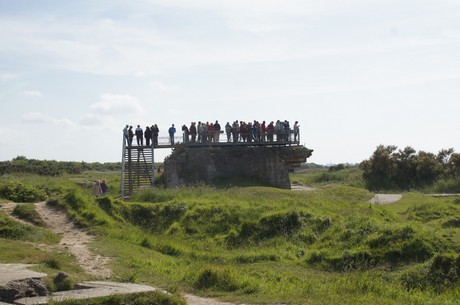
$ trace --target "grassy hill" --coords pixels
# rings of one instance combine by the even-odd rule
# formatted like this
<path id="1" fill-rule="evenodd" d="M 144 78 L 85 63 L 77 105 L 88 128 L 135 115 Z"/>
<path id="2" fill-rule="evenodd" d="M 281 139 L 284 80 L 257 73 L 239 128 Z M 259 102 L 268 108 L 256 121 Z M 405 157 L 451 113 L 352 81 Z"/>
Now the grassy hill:
<path id="1" fill-rule="evenodd" d="M 246 187 L 218 188 L 203 186 L 147 191 L 127 202 L 117 199 L 120 181 L 117 172 L 84 172 L 80 174 L 51 177 L 22 174 L 8 174 L 1 177 L 0 185 L 16 180 L 29 187 L 40 189 L 47 193 L 49 203 L 67 210 L 75 222 L 99 236 L 91 246 L 95 252 L 112 258 L 111 266 L 116 280 L 147 283 L 164 288 L 172 292 L 190 292 L 204 296 L 214 296 L 239 303 L 262 304 L 278 303 L 293 304 L 457 304 L 460 297 L 460 197 L 432 197 L 419 193 L 405 193 L 402 200 L 396 203 L 381 206 L 367 203 L 373 194 L 365 190 L 357 168 L 347 168 L 334 172 L 319 168 L 303 170 L 292 175 L 291 180 L 296 184 L 315 186 L 317 190 L 307 192 L 283 190 L 265 187 Z M 78 280 L 88 278 L 78 267 L 74 259 L 65 253 L 53 253 L 54 264 L 49 263 L 51 247 L 45 250 L 34 247 L 34 243 L 56 243 L 56 237 L 41 227 L 30 228 L 7 219 L 4 213 L 0 212 L 0 262 L 39 263 L 39 269 L 54 274 L 62 269 Z M 98 198 L 91 197 L 92 180 L 108 179 L 111 196 Z"/>

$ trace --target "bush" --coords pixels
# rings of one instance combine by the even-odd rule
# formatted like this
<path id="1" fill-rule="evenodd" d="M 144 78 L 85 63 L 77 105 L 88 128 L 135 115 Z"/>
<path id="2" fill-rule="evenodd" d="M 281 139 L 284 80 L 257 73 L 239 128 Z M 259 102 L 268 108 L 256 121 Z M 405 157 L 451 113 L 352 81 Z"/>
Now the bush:
<path id="1" fill-rule="evenodd" d="M 13 220 L 7 216 L 3 213 L 0 213 L 0 238 L 10 239 L 15 240 L 23 240 L 27 239 L 32 235 L 33 231 L 32 227 L 24 225 L 18 222 Z"/>
<path id="2" fill-rule="evenodd" d="M 232 270 L 228 269 L 206 268 L 200 272 L 194 284 L 195 288 L 202 290 L 205 289 L 214 289 L 214 290 L 231 292 L 242 288 L 241 284 L 238 282 L 236 274 Z"/>
<path id="3" fill-rule="evenodd" d="M 369 250 L 359 250 L 352 251 L 345 251 L 338 256 L 324 251 L 314 252 L 307 258 L 306 262 L 311 265 L 318 267 L 325 270 L 339 272 L 347 272 L 361 270 L 366 270 L 375 267 L 380 262 L 380 258 L 378 256 L 374 256 Z"/>
<path id="4" fill-rule="evenodd" d="M 184 229 L 184 232 L 188 234 L 204 233 L 214 235 L 227 233 L 233 228 L 240 224 L 240 220 L 235 211 L 231 211 L 227 208 L 212 206 L 207 207 L 199 207 L 187 212 L 181 221 L 181 224 Z"/>
<path id="5" fill-rule="evenodd" d="M 46 200 L 47 194 L 41 189 L 31 186 L 25 184 L 19 181 L 10 181 L 0 186 L 0 196 L 9 200 L 16 202 L 36 202 Z"/>
<path id="6" fill-rule="evenodd" d="M 408 290 L 418 289 L 423 290 L 432 289 L 438 293 L 455 286 L 459 282 L 460 276 L 460 255 L 455 256 L 446 254 L 438 254 L 425 264 L 421 266 L 417 266 L 402 275 L 400 279 L 403 286 Z"/>
<path id="7" fill-rule="evenodd" d="M 156 233 L 162 233 L 168 230 L 172 224 L 180 220 L 187 210 L 185 204 L 181 204 L 177 205 L 173 204 L 168 204 L 163 206 L 159 205 L 134 204 L 129 206 L 123 206 L 122 214 L 133 224 L 147 229 Z"/>
<path id="8" fill-rule="evenodd" d="M 457 218 L 451 218 L 445 221 L 442 225 L 444 228 L 460 228 L 460 217 L 455 217 Z"/>

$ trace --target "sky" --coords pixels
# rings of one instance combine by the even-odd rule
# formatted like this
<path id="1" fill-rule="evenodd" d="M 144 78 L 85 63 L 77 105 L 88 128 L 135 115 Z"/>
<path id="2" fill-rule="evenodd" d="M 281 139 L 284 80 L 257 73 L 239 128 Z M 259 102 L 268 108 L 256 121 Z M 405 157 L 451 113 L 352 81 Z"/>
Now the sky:
<path id="1" fill-rule="evenodd" d="M 453 148 L 459 153 L 460 109 L 460 1 L 456 0 L 220 0 L 85 0 L 73 1 L 51 0 L 0 0 L 0 161 L 10 160 L 18 156 L 44 160 L 100 162 L 122 161 L 122 129 L 126 124 L 143 127 L 157 124 L 163 137 L 171 124 L 179 126 L 195 121 L 218 121 L 223 125 L 228 121 L 277 120 L 300 121 L 301 144 L 315 150 L 308 162 L 320 164 L 357 163 L 370 157 L 378 145 L 393 145 L 436 153 L 443 148 Z M 171 150 L 155 150 L 156 161 L 161 161 Z"/>

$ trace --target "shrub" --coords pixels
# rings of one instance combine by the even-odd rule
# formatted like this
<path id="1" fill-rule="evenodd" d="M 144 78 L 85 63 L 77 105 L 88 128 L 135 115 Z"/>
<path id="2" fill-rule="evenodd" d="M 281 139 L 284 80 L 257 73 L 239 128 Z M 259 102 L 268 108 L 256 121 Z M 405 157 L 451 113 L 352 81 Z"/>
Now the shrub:
<path id="1" fill-rule="evenodd" d="M 358 249 L 354 251 L 344 251 L 338 256 L 328 252 L 323 251 L 311 253 L 309 257 L 306 260 L 307 263 L 325 270 L 331 271 L 342 272 L 347 272 L 359 270 L 366 270 L 375 267 L 380 261 L 380 257 L 373 255 L 370 251 Z"/>
<path id="2" fill-rule="evenodd" d="M 164 206 L 156 205 L 147 205 L 135 204 L 128 206 L 123 206 L 122 212 L 127 219 L 133 224 L 148 229 L 153 232 L 158 233 L 162 233 L 167 230 L 174 223 L 180 220 L 187 210 L 185 204 L 181 204 L 177 205 L 173 204 L 169 204 Z"/>
<path id="3" fill-rule="evenodd" d="M 264 217 L 260 219 L 259 223 L 260 229 L 259 236 L 260 239 L 264 239 L 277 236 L 284 236 L 288 237 L 293 235 L 292 234 L 300 229 L 302 225 L 302 221 L 299 213 L 295 212 L 291 212 L 287 213 L 282 213 L 269 215 Z"/>
<path id="4" fill-rule="evenodd" d="M 0 196 L 9 200 L 16 202 L 36 202 L 45 200 L 47 198 L 47 194 L 41 189 L 28 185 L 24 184 L 23 182 L 17 181 L 10 181 L 0 186 Z"/>
<path id="5" fill-rule="evenodd" d="M 11 219 L 4 214 L 0 212 L 0 238 L 10 239 L 17 240 L 22 240 L 26 239 L 31 236 L 32 232 L 32 226 L 26 226 L 18 222 Z"/>
<path id="6" fill-rule="evenodd" d="M 403 274 L 400 279 L 403 286 L 409 290 L 418 289 L 422 290 L 433 289 L 438 293 L 439 293 L 454 286 L 459 282 L 460 276 L 460 255 L 455 256 L 446 254 L 438 254 L 425 264 L 420 266 L 417 266 Z"/>
<path id="7" fill-rule="evenodd" d="M 213 235 L 220 234 L 225 234 L 229 232 L 229 230 L 239 225 L 240 221 L 239 217 L 235 211 L 231 211 L 227 208 L 212 206 L 207 207 L 199 207 L 187 212 L 181 221 L 181 223 L 185 233 L 189 234 L 204 233 Z"/>
<path id="8" fill-rule="evenodd" d="M 61 262 L 55 258 L 49 258 L 45 260 L 42 263 L 48 267 L 53 269 L 60 270 L 61 268 Z"/>
<path id="9" fill-rule="evenodd" d="M 460 228 L 460 217 L 455 217 L 457 218 L 451 218 L 445 221 L 442 225 L 444 228 Z"/>
<path id="10" fill-rule="evenodd" d="M 241 284 L 238 283 L 236 274 L 230 269 L 206 268 L 200 272 L 194 284 L 195 288 L 202 290 L 205 289 L 214 289 L 214 290 L 231 292 L 242 288 Z"/>

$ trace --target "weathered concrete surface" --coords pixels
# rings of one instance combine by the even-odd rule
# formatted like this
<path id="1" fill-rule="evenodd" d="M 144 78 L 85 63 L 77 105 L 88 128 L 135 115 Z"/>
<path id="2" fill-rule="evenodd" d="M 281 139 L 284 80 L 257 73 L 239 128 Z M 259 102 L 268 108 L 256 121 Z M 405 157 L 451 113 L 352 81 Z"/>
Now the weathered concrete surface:
<path id="1" fill-rule="evenodd" d="M 34 265 L 18 264 L 0 264 L 0 301 L 7 302 L 12 302 L 16 299 L 24 297 L 39 296 L 43 296 L 49 294 L 48 290 L 43 280 L 46 274 L 25 269 Z"/>
<path id="2" fill-rule="evenodd" d="M 377 194 L 368 202 L 379 204 L 388 204 L 396 202 L 400 200 L 401 200 L 402 196 L 401 194 Z"/>
<path id="3" fill-rule="evenodd" d="M 231 179 L 246 179 L 255 180 L 263 184 L 283 188 L 290 189 L 289 172 L 303 163 L 311 156 L 313 151 L 302 146 L 265 147 L 229 147 L 210 147 L 188 148 L 177 148 L 173 152 L 164 162 L 164 167 L 165 183 L 167 187 L 175 187 L 183 185 L 191 185 L 199 183 L 213 183 L 224 180 Z"/>
<path id="4" fill-rule="evenodd" d="M 89 282 L 84 282 L 78 285 L 76 290 L 64 291 L 54 293 L 48 296 L 38 297 L 24 298 L 16 300 L 14 304 L 25 305 L 31 305 L 46 304 L 52 301 L 61 301 L 69 299 L 85 299 L 108 296 L 111 295 L 153 291 L 157 289 L 151 286 L 136 284 L 110 282 L 93 281 Z"/>
<path id="5" fill-rule="evenodd" d="M 12 281 L 23 280 L 29 278 L 38 278 L 40 279 L 46 276 L 46 274 L 26 269 L 36 265 L 26 264 L 0 264 L 0 286 L 3 286 L 7 284 Z"/>

